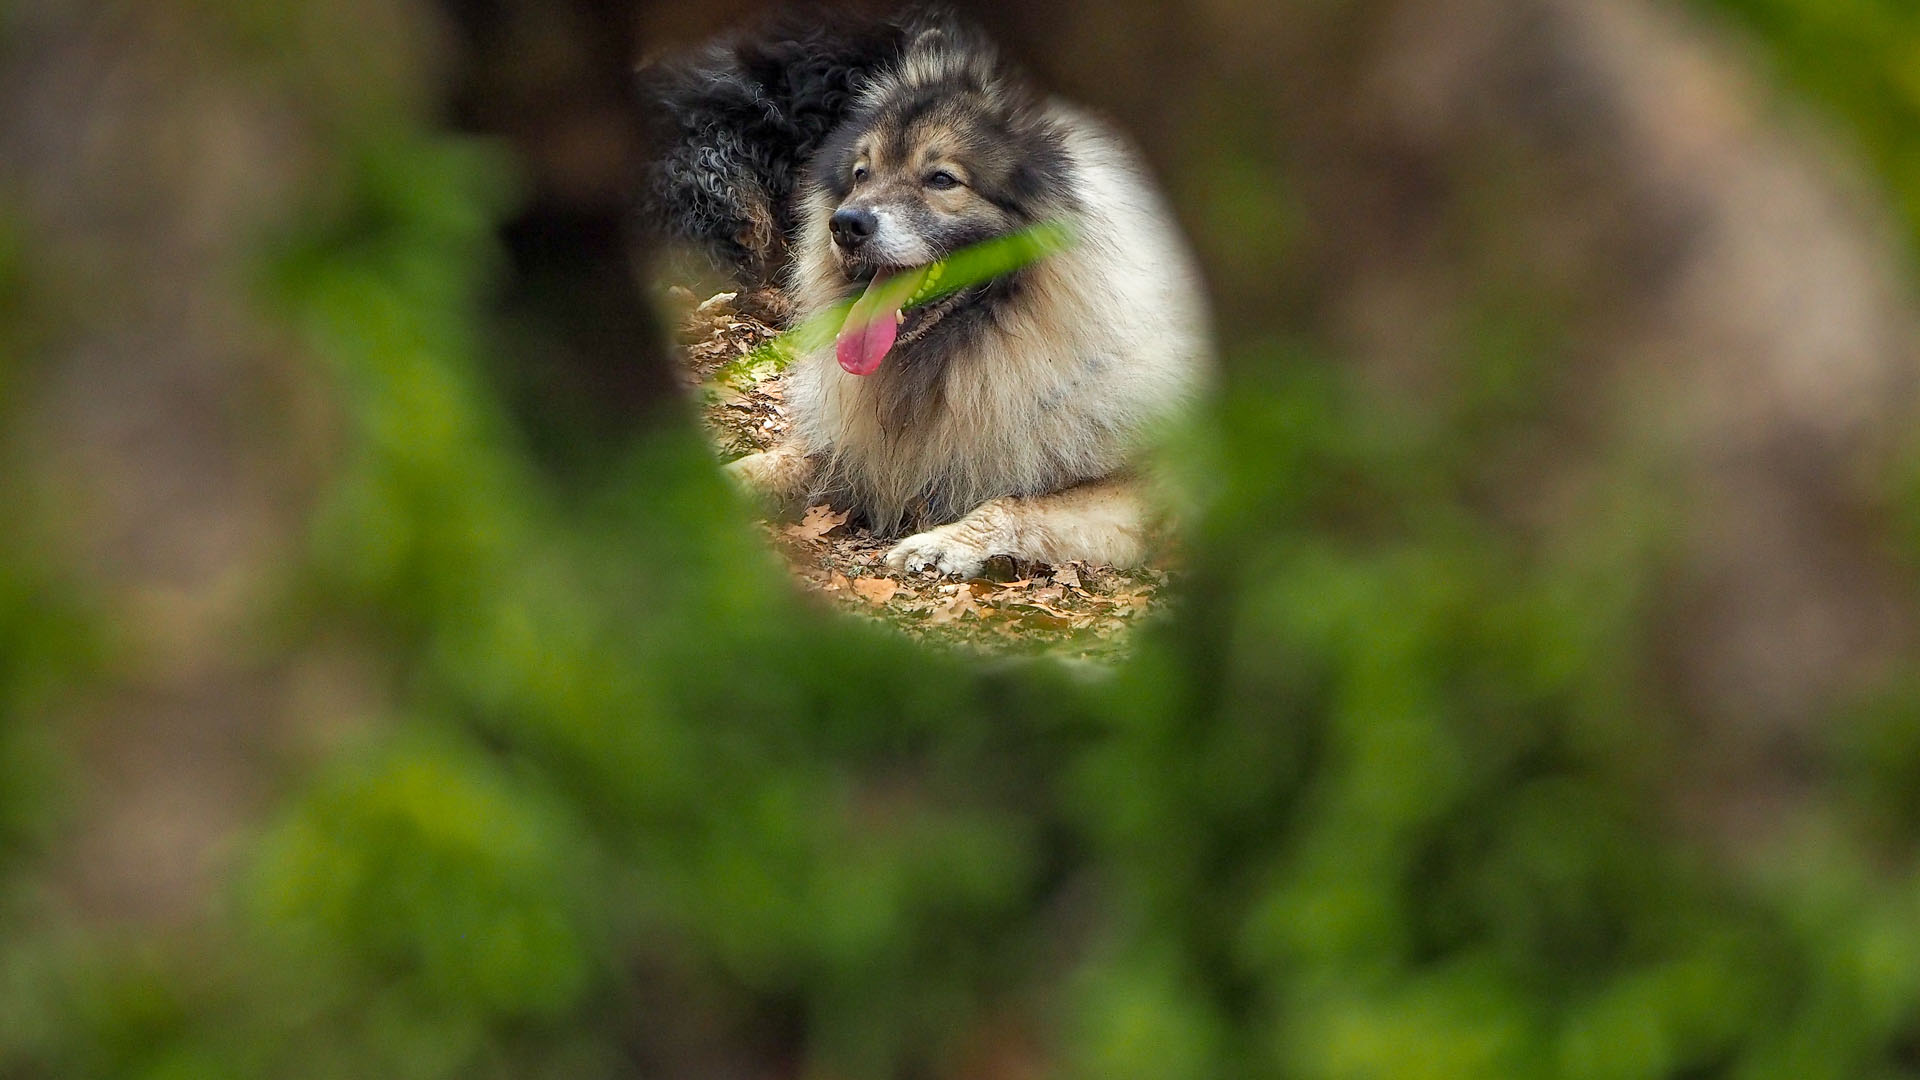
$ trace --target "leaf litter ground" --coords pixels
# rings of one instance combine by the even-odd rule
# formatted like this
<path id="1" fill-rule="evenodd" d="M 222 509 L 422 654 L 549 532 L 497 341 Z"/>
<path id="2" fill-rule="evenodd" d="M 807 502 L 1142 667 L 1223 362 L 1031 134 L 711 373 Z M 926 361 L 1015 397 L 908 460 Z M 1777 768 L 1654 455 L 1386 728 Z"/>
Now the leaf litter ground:
<path id="1" fill-rule="evenodd" d="M 1049 652 L 1092 659 L 1116 657 L 1124 648 L 1127 628 L 1152 608 L 1168 573 L 1155 567 L 1126 570 L 1077 562 L 1053 566 L 995 558 L 982 579 L 952 580 L 930 571 L 904 575 L 885 566 L 884 555 L 894 541 L 880 538 L 824 505 L 809 506 L 798 520 L 763 520 L 762 527 L 802 587 L 829 603 L 895 625 L 908 634 L 938 644 Z M 667 291 L 683 348 L 682 379 L 696 392 L 707 431 L 722 457 L 728 460 L 769 447 L 791 433 L 785 378 L 777 361 L 755 351 L 778 335 L 737 293 L 720 293 L 702 302 L 682 286 Z"/>

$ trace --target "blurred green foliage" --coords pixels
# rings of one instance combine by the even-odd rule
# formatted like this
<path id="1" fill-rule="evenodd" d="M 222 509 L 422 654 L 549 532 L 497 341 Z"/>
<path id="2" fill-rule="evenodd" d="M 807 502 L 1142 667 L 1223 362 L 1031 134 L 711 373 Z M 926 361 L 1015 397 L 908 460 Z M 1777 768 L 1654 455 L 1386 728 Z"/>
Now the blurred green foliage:
<path id="1" fill-rule="evenodd" d="M 1118 1078 L 1859 1078 L 1920 1075 L 1920 882 L 1912 875 L 1920 717 L 1898 693 L 1862 709 L 1830 762 L 1831 810 L 1749 873 L 1710 858 L 1674 834 L 1674 734 L 1634 640 L 1659 566 L 1660 492 L 1624 479 L 1605 515 L 1562 549 L 1531 548 L 1471 509 L 1497 450 L 1523 438 L 1557 341 L 1538 297 L 1492 289 L 1453 343 L 1463 389 L 1431 418 L 1386 415 L 1313 351 L 1290 343 L 1241 343 L 1240 377 L 1190 451 L 1212 494 L 1179 606 L 1113 671 L 931 654 L 880 628 L 831 618 L 794 600 L 684 419 L 645 439 L 594 489 L 560 494 L 538 470 L 484 371 L 494 226 L 515 198 L 511 164 L 488 145 L 402 124 L 343 124 L 336 136 L 346 173 L 296 234 L 272 246 L 262 300 L 300 331 L 354 425 L 284 620 L 288 649 L 339 638 L 373 643 L 391 710 L 319 770 L 265 828 L 213 924 L 190 934 L 72 946 L 57 977 L 0 911 L 0 1076 L 386 1078 L 797 1075 L 812 1077 L 1051 1075 Z M 28 569 L 42 559 L 0 563 L 0 742 L 22 735 L 86 649 L 86 620 L 59 614 Z M 31 754 L 0 752 L 0 882 L 19 882 L 14 851 L 47 825 Z"/>
<path id="2" fill-rule="evenodd" d="M 33 866 L 56 844 L 66 789 L 58 745 L 47 722 L 51 709 L 81 683 L 100 653 L 102 637 L 73 583 L 57 571 L 47 536 L 35 528 L 27 510 L 34 505 L 11 456 L 0 446 L 0 506 L 8 509 L 0 533 L 0 1019 L 0 1076 L 12 1057 L 41 1040 L 60 1020 L 47 998 L 50 955 L 32 935 L 39 897 Z M 27 317 L 47 305 L 32 287 L 25 230 L 0 202 L 0 420 L 6 416 L 11 393 L 47 320 Z"/>
<path id="3" fill-rule="evenodd" d="M 1744 27 L 1790 88 L 1815 99 L 1841 123 L 1840 128 L 1872 164 L 1905 216 L 1909 228 L 1920 233 L 1920 9 L 1902 0 L 1691 0 L 1695 6 L 1729 16 L 1730 23 Z"/>

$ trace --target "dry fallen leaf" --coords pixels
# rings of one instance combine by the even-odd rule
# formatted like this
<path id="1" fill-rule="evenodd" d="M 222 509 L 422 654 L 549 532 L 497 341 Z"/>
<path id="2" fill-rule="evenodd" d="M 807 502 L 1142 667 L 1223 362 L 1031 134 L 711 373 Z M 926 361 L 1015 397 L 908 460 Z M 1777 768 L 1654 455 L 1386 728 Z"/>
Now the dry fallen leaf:
<path id="1" fill-rule="evenodd" d="M 738 296 L 737 292 L 723 292 L 714 295 L 699 303 L 696 308 L 696 315 L 709 316 L 732 310 Z M 723 325 L 724 320 L 717 320 Z"/>
<path id="2" fill-rule="evenodd" d="M 836 571 L 831 576 L 827 584 L 823 587 L 825 591 L 835 592 L 847 590 L 850 584 L 849 579 L 844 575 Z"/>
<path id="3" fill-rule="evenodd" d="M 894 596 L 900 587 L 898 581 L 891 578 L 858 578 L 851 581 L 851 588 L 853 592 L 872 603 L 883 604 Z"/>
<path id="4" fill-rule="evenodd" d="M 1040 601 L 1032 599 L 1019 599 L 1013 601 L 1011 606 L 1036 610 L 1061 619 L 1071 619 L 1074 614 L 1059 609 Z"/>
<path id="5" fill-rule="evenodd" d="M 790 537 L 805 541 L 817 540 L 846 523 L 848 513 L 844 511 L 837 514 L 827 504 L 820 504 L 808 508 L 800 523 L 786 527 L 785 532 Z"/>
<path id="6" fill-rule="evenodd" d="M 1065 587 L 1078 589 L 1082 587 L 1078 570 L 1071 564 L 1063 564 L 1055 567 L 1053 575 L 1053 582 Z"/>
<path id="7" fill-rule="evenodd" d="M 968 614 L 972 614 L 978 619 L 979 612 L 971 591 L 967 589 L 956 589 L 949 600 L 937 608 L 929 618 L 929 622 L 936 624 L 943 624 L 955 621 Z"/>

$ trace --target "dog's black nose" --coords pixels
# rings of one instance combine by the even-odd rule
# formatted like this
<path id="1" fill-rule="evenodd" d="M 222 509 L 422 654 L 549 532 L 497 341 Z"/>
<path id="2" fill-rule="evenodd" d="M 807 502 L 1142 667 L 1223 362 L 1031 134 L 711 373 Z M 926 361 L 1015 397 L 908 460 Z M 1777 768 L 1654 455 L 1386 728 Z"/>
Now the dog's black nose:
<path id="1" fill-rule="evenodd" d="M 869 210 L 846 208 L 836 211 L 830 218 L 829 227 L 834 240 L 842 247 L 850 250 L 858 247 L 871 237 L 876 230 L 878 222 L 875 214 Z"/>

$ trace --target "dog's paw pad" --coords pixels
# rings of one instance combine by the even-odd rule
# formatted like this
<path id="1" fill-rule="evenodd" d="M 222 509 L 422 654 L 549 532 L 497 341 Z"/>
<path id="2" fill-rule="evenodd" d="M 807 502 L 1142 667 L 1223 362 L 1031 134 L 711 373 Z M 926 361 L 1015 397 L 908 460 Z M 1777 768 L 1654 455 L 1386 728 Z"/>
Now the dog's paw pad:
<path id="1" fill-rule="evenodd" d="M 957 537 L 935 530 L 909 536 L 889 551 L 884 561 L 895 570 L 914 572 L 931 569 L 943 574 L 971 577 L 977 575 L 986 563 L 989 554 Z"/>

